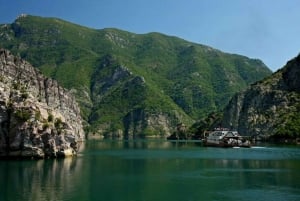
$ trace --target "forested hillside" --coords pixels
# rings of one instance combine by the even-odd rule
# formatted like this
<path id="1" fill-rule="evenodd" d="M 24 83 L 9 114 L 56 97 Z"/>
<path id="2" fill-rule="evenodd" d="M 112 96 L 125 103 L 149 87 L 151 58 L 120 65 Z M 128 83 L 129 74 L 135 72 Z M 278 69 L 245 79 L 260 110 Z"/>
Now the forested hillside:
<path id="1" fill-rule="evenodd" d="M 248 58 L 244 56 L 226 53 L 207 46 L 194 43 L 178 38 L 158 33 L 136 34 L 116 29 L 93 29 L 74 24 L 58 19 L 22 15 L 11 24 L 4 24 L 0 26 L 0 46 L 7 49 L 27 60 L 46 75 L 57 80 L 60 84 L 69 89 L 74 93 L 80 105 L 82 115 L 90 131 L 108 136 L 133 136 L 137 134 L 142 136 L 157 135 L 168 135 L 172 133 L 179 122 L 188 125 L 214 111 L 221 111 L 235 93 L 244 89 L 251 84 L 271 74 L 271 72 L 260 60 Z"/>

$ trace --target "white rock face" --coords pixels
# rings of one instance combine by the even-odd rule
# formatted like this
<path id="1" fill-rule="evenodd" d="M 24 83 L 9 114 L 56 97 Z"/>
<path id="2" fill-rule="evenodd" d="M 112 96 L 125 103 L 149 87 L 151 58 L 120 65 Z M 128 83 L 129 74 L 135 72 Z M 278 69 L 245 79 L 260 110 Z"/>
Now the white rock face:
<path id="1" fill-rule="evenodd" d="M 76 154 L 78 149 L 78 142 L 84 140 L 84 135 L 79 107 L 75 100 L 67 90 L 59 86 L 57 82 L 44 76 L 28 63 L 20 58 L 14 56 L 6 50 L 0 49 L 0 157 L 29 157 L 38 158 L 67 156 Z"/>

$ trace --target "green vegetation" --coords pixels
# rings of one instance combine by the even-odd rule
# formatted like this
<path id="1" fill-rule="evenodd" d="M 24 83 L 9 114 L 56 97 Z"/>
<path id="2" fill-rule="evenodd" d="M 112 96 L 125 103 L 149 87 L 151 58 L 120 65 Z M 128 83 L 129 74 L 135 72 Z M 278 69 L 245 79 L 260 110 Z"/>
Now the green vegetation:
<path id="1" fill-rule="evenodd" d="M 42 118 L 41 113 L 39 110 L 35 112 L 35 120 L 37 121 L 41 121 Z"/>
<path id="2" fill-rule="evenodd" d="M 48 116 L 47 120 L 49 121 L 47 122 L 53 122 L 54 118 L 53 114 L 50 113 Z"/>
<path id="3" fill-rule="evenodd" d="M 294 111 L 287 112 L 283 112 L 280 119 L 282 122 L 279 123 L 277 128 L 276 129 L 274 134 L 272 137 L 275 139 L 293 139 L 300 138 L 300 103 L 298 102 L 295 106 L 295 107 Z M 300 95 L 298 95 L 299 97 L 299 101 L 300 99 Z"/>
<path id="4" fill-rule="evenodd" d="M 195 123 L 190 127 L 188 132 L 194 135 L 195 138 L 201 138 L 205 137 L 203 135 L 206 131 L 210 131 L 220 126 L 221 126 L 222 119 L 223 117 L 221 113 L 222 112 L 215 113 L 217 112 L 212 112 L 206 117 Z"/>
<path id="5" fill-rule="evenodd" d="M 96 130 L 100 128 L 108 130 L 126 129 L 127 117 L 133 114 L 138 110 L 142 110 L 145 115 L 138 118 L 146 119 L 147 114 L 163 114 L 169 117 L 175 129 L 177 123 L 185 123 L 188 127 L 195 120 L 202 118 L 213 111 L 220 111 L 227 103 L 234 93 L 246 88 L 250 84 L 272 73 L 261 61 L 237 55 L 225 53 L 209 47 L 189 42 L 176 37 L 172 37 L 157 33 L 143 34 L 139 35 L 115 29 L 108 29 L 96 30 L 76 25 L 59 19 L 29 16 L 19 18 L 12 24 L 0 27 L 0 45 L 27 60 L 49 77 L 56 79 L 60 84 L 69 89 L 76 89 L 74 92 L 81 107 L 82 115 L 88 123 L 92 126 L 91 130 Z M 154 131 L 145 129 L 143 133 L 152 135 Z M 137 122 L 142 119 L 133 119 Z"/>
<path id="6" fill-rule="evenodd" d="M 43 125 L 43 130 L 45 130 L 49 128 L 50 128 L 51 124 L 48 122 L 44 122 Z"/>
<path id="7" fill-rule="evenodd" d="M 55 128 L 57 129 L 61 129 L 63 127 L 63 123 L 61 119 L 62 118 L 56 118 L 54 124 Z"/>
<path id="8" fill-rule="evenodd" d="M 25 109 L 26 108 L 21 108 L 17 110 L 16 109 L 15 114 L 16 118 L 23 122 L 24 122 L 30 119 L 32 114 L 31 113 L 30 111 Z"/>

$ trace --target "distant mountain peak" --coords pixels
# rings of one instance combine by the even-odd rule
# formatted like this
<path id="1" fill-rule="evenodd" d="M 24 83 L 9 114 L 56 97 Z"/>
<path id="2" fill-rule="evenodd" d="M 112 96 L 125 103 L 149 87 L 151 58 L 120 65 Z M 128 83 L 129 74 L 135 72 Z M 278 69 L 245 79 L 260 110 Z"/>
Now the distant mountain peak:
<path id="1" fill-rule="evenodd" d="M 24 18 L 28 16 L 28 14 L 21 14 L 16 18 L 19 19 Z"/>

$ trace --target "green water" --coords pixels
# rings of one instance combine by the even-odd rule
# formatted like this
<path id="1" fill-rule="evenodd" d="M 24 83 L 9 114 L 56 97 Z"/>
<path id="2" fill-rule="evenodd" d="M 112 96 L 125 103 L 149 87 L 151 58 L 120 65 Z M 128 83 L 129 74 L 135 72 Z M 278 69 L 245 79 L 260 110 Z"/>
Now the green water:
<path id="1" fill-rule="evenodd" d="M 78 156 L 73 158 L 54 160 L 0 161 L 0 201 L 7 201 L 51 201 L 91 201 L 95 200 L 112 201 L 233 201 L 300 201 L 300 147 L 265 146 L 250 148 L 231 149 L 213 148 L 205 148 L 196 143 L 190 142 L 172 143 L 174 142 L 152 140 L 148 141 L 86 141 Z"/>

